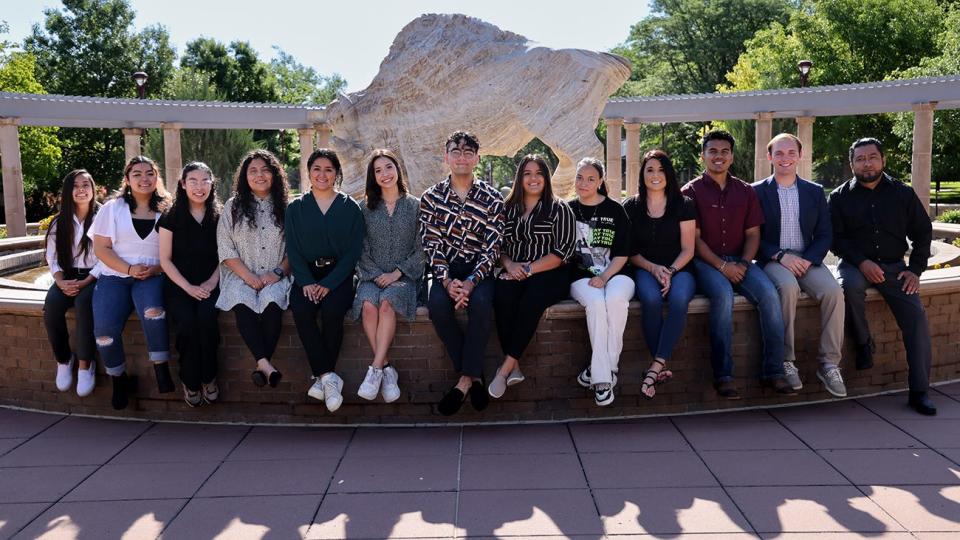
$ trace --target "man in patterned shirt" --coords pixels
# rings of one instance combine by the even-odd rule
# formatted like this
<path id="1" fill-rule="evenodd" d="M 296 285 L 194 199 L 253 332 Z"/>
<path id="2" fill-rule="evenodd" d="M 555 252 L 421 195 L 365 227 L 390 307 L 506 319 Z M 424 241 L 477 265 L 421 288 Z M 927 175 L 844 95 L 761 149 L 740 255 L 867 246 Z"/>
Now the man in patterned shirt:
<path id="1" fill-rule="evenodd" d="M 419 220 L 421 240 L 433 275 L 427 305 L 431 320 L 461 378 L 445 395 L 437 406 L 442 415 L 454 415 L 469 394 L 474 409 L 481 411 L 487 407 L 489 400 L 483 375 L 483 357 L 491 331 L 494 284 L 492 274 L 499 257 L 500 244 L 503 233 L 503 198 L 494 187 L 474 177 L 473 170 L 479 162 L 479 142 L 473 133 L 457 131 L 446 140 L 444 160 L 451 170 L 450 176 L 425 191 L 421 197 Z M 466 308 L 468 321 L 465 332 L 457 324 L 455 311 Z"/>
<path id="2" fill-rule="evenodd" d="M 769 142 L 767 156 L 774 168 L 774 175 L 753 184 L 766 220 L 762 227 L 757 260 L 778 290 L 783 315 L 785 347 L 784 369 L 787 382 L 796 390 L 802 389 L 802 382 L 795 364 L 794 327 L 797 300 L 801 290 L 819 302 L 822 328 L 818 356 L 820 366 L 816 374 L 827 392 L 836 397 L 846 397 L 846 389 L 838 367 L 841 357 L 844 322 L 844 301 L 842 288 L 823 261 L 832 241 L 831 218 L 823 187 L 797 176 L 797 167 L 802 155 L 802 145 L 799 138 L 782 132 Z"/>

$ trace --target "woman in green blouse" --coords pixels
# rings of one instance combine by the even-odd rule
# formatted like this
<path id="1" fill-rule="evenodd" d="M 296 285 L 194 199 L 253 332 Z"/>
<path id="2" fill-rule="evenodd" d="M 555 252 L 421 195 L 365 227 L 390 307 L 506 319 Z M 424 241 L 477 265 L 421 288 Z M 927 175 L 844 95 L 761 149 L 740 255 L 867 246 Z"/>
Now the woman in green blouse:
<path id="1" fill-rule="evenodd" d="M 293 272 L 294 284 L 290 294 L 290 305 L 299 336 L 307 354 L 314 381 L 307 396 L 323 401 L 331 413 L 341 406 L 343 381 L 334 371 L 342 342 L 344 318 L 353 301 L 353 273 L 362 251 L 364 231 L 363 215 L 358 203 L 337 189 L 342 181 L 342 169 L 336 153 L 329 149 L 317 149 L 307 159 L 311 189 L 288 206 L 285 217 L 285 232 L 288 256 Z M 322 330 L 317 324 L 318 311 L 322 322 Z"/>

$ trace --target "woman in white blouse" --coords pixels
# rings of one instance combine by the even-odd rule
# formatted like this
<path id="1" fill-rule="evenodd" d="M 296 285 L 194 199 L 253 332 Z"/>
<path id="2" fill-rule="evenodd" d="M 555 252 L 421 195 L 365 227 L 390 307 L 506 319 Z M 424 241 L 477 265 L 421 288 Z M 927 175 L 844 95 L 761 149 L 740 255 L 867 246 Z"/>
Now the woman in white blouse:
<path id="1" fill-rule="evenodd" d="M 284 225 L 288 194 L 286 175 L 278 159 L 267 150 L 253 150 L 244 157 L 237 172 L 233 196 L 225 204 L 218 224 L 217 235 L 218 256 L 221 263 L 220 293 L 216 306 L 221 310 L 234 312 L 238 330 L 256 362 L 256 369 L 250 374 L 255 385 L 276 387 L 283 375 L 270 363 L 281 333 L 283 311 L 287 308 L 292 279 L 286 253 Z"/>
<path id="2" fill-rule="evenodd" d="M 124 170 L 124 178 L 120 193 L 101 208 L 88 235 L 92 238 L 101 269 L 94 293 L 93 304 L 95 341 L 107 373 L 112 377 L 113 387 L 112 406 L 119 410 L 127 407 L 129 386 L 126 375 L 125 356 L 122 341 L 123 328 L 132 311 L 136 309 L 146 340 L 149 359 L 153 364 L 160 393 L 173 392 L 175 388 L 169 370 L 169 339 L 163 295 L 163 282 L 159 258 L 159 235 L 155 229 L 156 221 L 170 201 L 162 182 L 157 164 L 148 157 L 138 156 L 130 160 Z"/>
<path id="3" fill-rule="evenodd" d="M 100 206 L 96 201 L 96 186 L 92 177 L 85 169 L 76 169 L 67 174 L 63 181 L 60 211 L 52 220 L 46 236 L 46 260 L 55 281 L 47 293 L 44 305 L 44 324 L 57 364 L 56 387 L 62 392 L 68 391 L 73 383 L 73 364 L 79 360 L 77 392 L 80 397 L 88 396 L 95 387 L 94 340 L 92 303 L 97 261 L 91 241 L 86 235 Z M 75 311 L 75 352 L 71 351 L 65 313 L 72 307 Z"/>

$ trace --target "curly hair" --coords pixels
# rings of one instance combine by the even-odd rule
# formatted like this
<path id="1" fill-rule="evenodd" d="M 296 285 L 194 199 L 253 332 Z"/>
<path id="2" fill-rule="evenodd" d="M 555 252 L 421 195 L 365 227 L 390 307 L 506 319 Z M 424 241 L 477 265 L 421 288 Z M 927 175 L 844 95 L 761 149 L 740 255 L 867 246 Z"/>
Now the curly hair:
<path id="1" fill-rule="evenodd" d="M 256 216 L 255 197 L 247 178 L 247 174 L 250 163 L 255 159 L 263 160 L 272 173 L 272 181 L 270 190 L 275 224 L 282 230 L 284 226 L 285 211 L 289 195 L 289 191 L 286 174 L 277 157 L 271 152 L 261 149 L 257 149 L 247 153 L 243 158 L 235 176 L 234 187 L 234 200 L 231 211 L 234 227 L 238 226 L 241 220 L 245 220 L 250 228 L 256 227 Z"/>

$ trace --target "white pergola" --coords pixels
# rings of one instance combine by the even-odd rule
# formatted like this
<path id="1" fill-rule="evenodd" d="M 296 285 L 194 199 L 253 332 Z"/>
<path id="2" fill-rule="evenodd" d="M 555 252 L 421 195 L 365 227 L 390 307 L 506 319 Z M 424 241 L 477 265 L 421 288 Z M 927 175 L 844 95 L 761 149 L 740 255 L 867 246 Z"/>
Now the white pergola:
<path id="1" fill-rule="evenodd" d="M 315 148 L 328 146 L 330 130 L 325 123 L 324 107 L 279 104 L 127 99 L 28 94 L 0 92 L 0 161 L 2 165 L 4 200 L 8 237 L 26 235 L 23 186 L 18 126 L 53 126 L 60 127 L 121 129 L 123 134 L 126 160 L 141 153 L 141 137 L 145 128 L 163 129 L 164 149 L 164 175 L 170 189 L 174 188 L 182 166 L 180 135 L 181 129 L 248 129 L 271 130 L 298 129 L 302 156 L 308 156 Z M 308 189 L 308 176 L 305 161 L 300 165 L 301 188 Z"/>
<path id="2" fill-rule="evenodd" d="M 960 109 L 960 74 L 948 76 L 829 86 L 722 93 L 661 96 L 611 99 L 602 113 L 607 125 L 607 158 L 608 176 L 614 182 L 622 177 L 621 157 L 622 130 L 626 135 L 626 175 L 628 195 L 636 194 L 638 188 L 640 159 L 639 130 L 643 124 L 711 121 L 720 120 L 755 120 L 755 148 L 754 179 L 762 179 L 771 173 L 765 146 L 772 137 L 772 118 L 795 118 L 804 151 L 798 173 L 808 178 L 812 175 L 813 125 L 816 117 L 858 115 L 914 111 L 914 126 L 911 175 L 913 187 L 929 210 L 934 109 Z M 619 193 L 619 189 L 611 189 L 611 193 Z"/>
<path id="3" fill-rule="evenodd" d="M 701 122 L 713 120 L 752 119 L 756 121 L 756 157 L 753 175 L 760 179 L 771 172 L 765 157 L 766 142 L 772 137 L 772 118 L 796 118 L 799 136 L 805 148 L 800 174 L 809 177 L 812 171 L 813 124 L 816 117 L 914 111 L 912 186 L 929 207 L 934 109 L 960 108 L 960 75 L 845 85 L 760 91 L 615 99 L 609 101 L 602 114 L 607 124 L 607 164 L 611 183 L 621 178 L 621 142 L 626 131 L 626 175 L 629 194 L 636 193 L 640 163 L 639 130 L 643 123 Z M 8 236 L 26 235 L 24 200 L 18 126 L 44 126 L 119 129 L 124 133 L 126 159 L 141 153 L 140 143 L 144 128 L 163 129 L 165 158 L 164 171 L 168 184 L 175 183 L 182 165 L 179 131 L 183 129 L 298 129 L 302 156 L 308 156 L 314 148 L 328 146 L 330 133 L 323 107 L 276 104 L 123 99 L 11 93 L 0 92 L 0 161 L 2 165 L 4 200 Z M 309 188 L 305 160 L 300 165 L 302 190 Z"/>

